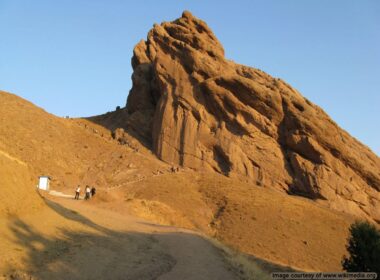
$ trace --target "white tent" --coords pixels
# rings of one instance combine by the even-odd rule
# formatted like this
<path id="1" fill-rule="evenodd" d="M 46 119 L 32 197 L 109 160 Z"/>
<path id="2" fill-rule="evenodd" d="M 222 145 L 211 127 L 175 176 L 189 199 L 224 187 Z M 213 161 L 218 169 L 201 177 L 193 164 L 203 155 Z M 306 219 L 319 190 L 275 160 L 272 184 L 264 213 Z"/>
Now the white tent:
<path id="1" fill-rule="evenodd" d="M 42 190 L 48 191 L 49 190 L 50 178 L 49 176 L 40 176 L 39 179 L 39 183 L 38 188 Z"/>

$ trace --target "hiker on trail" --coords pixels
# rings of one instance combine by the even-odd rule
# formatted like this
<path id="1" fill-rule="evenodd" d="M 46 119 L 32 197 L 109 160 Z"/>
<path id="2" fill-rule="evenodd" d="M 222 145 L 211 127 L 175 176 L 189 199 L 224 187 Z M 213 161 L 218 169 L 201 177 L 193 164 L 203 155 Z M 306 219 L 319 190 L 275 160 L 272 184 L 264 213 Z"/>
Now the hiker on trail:
<path id="1" fill-rule="evenodd" d="M 78 185 L 75 192 L 75 200 L 79 200 L 80 190 L 80 185 Z"/>
<path id="2" fill-rule="evenodd" d="M 93 187 L 91 189 L 91 197 L 93 197 L 96 193 L 96 189 L 97 188 Z"/>
<path id="3" fill-rule="evenodd" d="M 85 200 L 86 200 L 90 199 L 91 195 L 91 191 L 89 186 L 87 185 L 86 184 L 85 193 Z"/>

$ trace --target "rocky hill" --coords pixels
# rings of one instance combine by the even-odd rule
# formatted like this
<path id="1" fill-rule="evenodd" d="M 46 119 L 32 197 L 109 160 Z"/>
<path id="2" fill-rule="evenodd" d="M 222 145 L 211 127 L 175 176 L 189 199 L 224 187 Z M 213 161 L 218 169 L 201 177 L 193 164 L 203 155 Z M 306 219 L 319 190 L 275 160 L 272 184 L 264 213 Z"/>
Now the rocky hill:
<path id="1" fill-rule="evenodd" d="M 103 115 L 85 119 L 66 119 L 55 116 L 12 94 L 0 91 L 0 186 L 6 188 L 0 194 L 0 218 L 41 207 L 41 202 L 34 189 L 39 175 L 50 175 L 53 179 L 51 186 L 55 190 L 72 194 L 77 184 L 94 186 L 99 190 L 92 204 L 115 212 L 132 213 L 155 222 L 195 229 L 215 238 L 249 256 L 307 271 L 340 271 L 349 225 L 358 217 L 380 222 L 379 192 L 380 160 L 366 147 L 340 128 L 321 110 L 284 82 L 256 69 L 236 64 L 224 58 L 224 49 L 204 22 L 186 12 L 177 20 L 154 26 L 147 38 L 136 45 L 132 60 L 133 72 L 133 84 L 126 107 Z"/>
<path id="2" fill-rule="evenodd" d="M 188 12 L 184 12 L 180 19 L 154 26 L 149 32 L 146 41 L 140 41 L 135 47 L 132 62 L 133 70 L 133 86 L 129 94 L 126 107 L 112 116 L 97 120 L 110 126 L 113 122 L 140 137 L 160 159 L 169 163 L 194 169 L 214 171 L 230 177 L 246 177 L 252 185 L 272 188 L 291 194 L 300 195 L 320 202 L 333 209 L 353 214 L 380 222 L 380 160 L 372 151 L 345 132 L 320 108 L 305 98 L 296 90 L 280 79 L 274 78 L 260 70 L 237 64 L 225 58 L 223 47 L 208 26 Z"/>
<path id="3" fill-rule="evenodd" d="M 188 168 L 179 168 L 161 161 L 145 147 L 148 143 L 133 133 L 117 128 L 111 131 L 88 120 L 59 118 L 12 94 L 0 91 L 0 185 L 2 189 L 0 196 L 0 224 L 8 225 L 7 217 L 20 216 L 33 212 L 38 213 L 49 210 L 36 193 L 35 188 L 39 175 L 48 175 L 52 177 L 51 188 L 72 195 L 77 184 L 95 186 L 99 193 L 91 203 L 115 212 L 132 213 L 145 219 L 162 224 L 195 229 L 215 238 L 244 253 L 275 263 L 306 270 L 340 270 L 340 258 L 344 253 L 348 227 L 353 220 L 351 216 L 339 214 L 316 205 L 313 201 L 279 192 L 269 188 L 256 187 L 240 178 L 230 178 L 216 172 L 198 171 Z M 112 119 L 117 117 L 120 122 L 126 110 L 119 110 L 94 119 L 101 119 L 110 126 L 119 127 L 119 123 Z"/>

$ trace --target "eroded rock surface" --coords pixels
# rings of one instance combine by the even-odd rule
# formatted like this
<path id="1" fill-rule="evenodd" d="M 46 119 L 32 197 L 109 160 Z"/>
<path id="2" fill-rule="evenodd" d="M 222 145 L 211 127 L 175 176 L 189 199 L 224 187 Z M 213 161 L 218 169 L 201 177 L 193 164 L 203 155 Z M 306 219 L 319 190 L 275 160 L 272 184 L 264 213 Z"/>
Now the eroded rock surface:
<path id="1" fill-rule="evenodd" d="M 132 59 L 133 73 L 133 87 L 128 97 L 126 125 L 151 144 L 156 155 L 164 161 L 200 170 L 211 170 L 230 176 L 244 176 L 257 185 L 275 188 L 288 193 L 297 194 L 321 201 L 333 209 L 380 221 L 380 160 L 376 155 L 333 122 L 323 110 L 306 99 L 296 90 L 280 79 L 274 78 L 260 70 L 237 64 L 225 58 L 223 47 L 206 24 L 185 11 L 180 19 L 154 26 L 149 33 L 146 41 L 141 41 L 136 45 Z"/>

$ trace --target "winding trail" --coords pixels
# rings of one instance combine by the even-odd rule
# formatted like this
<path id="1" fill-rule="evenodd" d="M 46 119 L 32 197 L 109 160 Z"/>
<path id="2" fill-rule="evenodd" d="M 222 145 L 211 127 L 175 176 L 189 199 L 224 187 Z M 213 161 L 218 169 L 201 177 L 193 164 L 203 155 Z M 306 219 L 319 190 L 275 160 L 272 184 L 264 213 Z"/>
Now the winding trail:
<path id="1" fill-rule="evenodd" d="M 49 207 L 66 219 L 82 225 L 86 230 L 80 231 L 71 229 L 62 224 L 61 231 L 65 234 L 55 240 L 39 241 L 44 244 L 44 251 L 34 256 L 31 249 L 30 261 L 35 268 L 32 274 L 36 279 L 157 279 L 163 280 L 176 279 L 240 279 L 237 273 L 225 259 L 222 251 L 214 246 L 211 242 L 194 231 L 150 223 L 127 214 L 122 214 L 98 207 L 95 202 L 70 199 L 71 196 L 60 193 L 52 193 L 57 196 L 46 196 L 45 201 Z M 29 242 L 36 242 L 37 237 Z M 27 236 L 34 236 L 31 232 Z"/>

